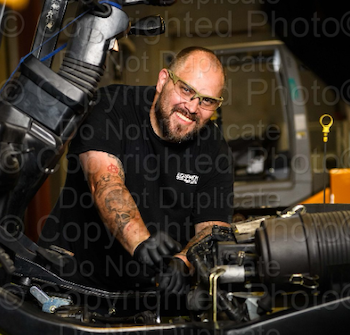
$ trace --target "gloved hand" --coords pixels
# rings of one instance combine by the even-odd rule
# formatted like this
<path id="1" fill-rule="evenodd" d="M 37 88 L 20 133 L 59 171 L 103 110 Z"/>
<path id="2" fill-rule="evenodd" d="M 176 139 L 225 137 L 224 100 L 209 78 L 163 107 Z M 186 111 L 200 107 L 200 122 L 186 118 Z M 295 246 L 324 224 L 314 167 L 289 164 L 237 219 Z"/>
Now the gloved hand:
<path id="1" fill-rule="evenodd" d="M 163 262 L 163 256 L 168 256 L 180 252 L 182 248 L 181 244 L 162 231 L 160 231 L 154 234 L 153 234 L 147 239 L 138 245 L 134 252 L 134 258 L 140 262 L 148 265 L 159 270 L 162 268 Z"/>
<path id="2" fill-rule="evenodd" d="M 158 289 L 166 293 L 182 294 L 185 293 L 190 283 L 190 275 L 189 270 L 187 266 L 181 259 L 177 257 L 173 257 L 164 273 L 159 274 L 158 283 Z"/>

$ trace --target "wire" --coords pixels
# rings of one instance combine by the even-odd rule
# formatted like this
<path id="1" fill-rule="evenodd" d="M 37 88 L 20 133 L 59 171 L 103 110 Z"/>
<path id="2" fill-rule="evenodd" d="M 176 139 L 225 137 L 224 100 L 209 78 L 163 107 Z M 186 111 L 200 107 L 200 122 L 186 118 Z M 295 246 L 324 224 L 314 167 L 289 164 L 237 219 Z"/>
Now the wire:
<path id="1" fill-rule="evenodd" d="M 57 53 L 62 50 L 67 46 L 67 43 L 64 43 L 62 46 L 56 49 L 47 55 L 41 58 L 40 61 L 42 62 L 52 57 Z"/>
<path id="2" fill-rule="evenodd" d="M 107 0 L 103 0 L 98 3 L 103 4 L 108 4 L 115 7 L 119 9 L 122 9 L 122 6 L 120 4 L 110 0 L 109 1 Z"/>

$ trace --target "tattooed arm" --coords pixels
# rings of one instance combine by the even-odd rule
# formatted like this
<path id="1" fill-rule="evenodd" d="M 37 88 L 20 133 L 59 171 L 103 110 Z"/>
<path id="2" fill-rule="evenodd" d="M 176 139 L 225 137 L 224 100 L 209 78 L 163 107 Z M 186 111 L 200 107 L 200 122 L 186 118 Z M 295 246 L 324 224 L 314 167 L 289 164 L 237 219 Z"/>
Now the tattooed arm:
<path id="1" fill-rule="evenodd" d="M 84 173 L 86 177 L 96 206 L 99 212 L 101 219 L 111 232 L 131 255 L 133 255 L 135 248 L 142 242 L 148 238 L 150 234 L 142 219 L 139 211 L 130 193 L 125 185 L 125 179 L 123 167 L 121 161 L 113 155 L 98 151 L 87 151 L 79 156 Z"/>
<path id="2" fill-rule="evenodd" d="M 232 226 L 228 223 L 223 222 L 219 221 L 209 221 L 207 222 L 203 222 L 195 225 L 195 236 L 191 239 L 183 250 L 179 253 L 175 255 L 174 256 L 182 259 L 189 268 L 191 268 L 191 265 L 186 256 L 187 252 L 192 246 L 200 241 L 212 232 L 212 228 L 214 225 L 221 226 L 230 227 Z"/>

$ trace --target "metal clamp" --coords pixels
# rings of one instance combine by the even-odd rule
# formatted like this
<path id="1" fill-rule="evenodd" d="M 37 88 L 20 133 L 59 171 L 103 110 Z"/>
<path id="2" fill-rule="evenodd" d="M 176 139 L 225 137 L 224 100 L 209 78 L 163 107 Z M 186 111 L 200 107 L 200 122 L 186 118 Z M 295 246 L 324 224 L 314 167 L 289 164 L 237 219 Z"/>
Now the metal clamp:
<path id="1" fill-rule="evenodd" d="M 314 277 L 301 274 L 301 273 L 297 274 L 292 274 L 289 280 L 290 283 L 303 286 L 304 287 L 310 289 L 314 289 L 318 288 L 319 284 L 317 281 L 319 278 L 319 276 L 315 275 Z"/>
<path id="2" fill-rule="evenodd" d="M 302 214 L 306 213 L 306 209 L 304 205 L 303 205 L 300 204 L 293 207 L 285 212 L 277 212 L 277 216 L 278 215 L 282 218 L 288 218 L 293 216 L 297 214 Z"/>

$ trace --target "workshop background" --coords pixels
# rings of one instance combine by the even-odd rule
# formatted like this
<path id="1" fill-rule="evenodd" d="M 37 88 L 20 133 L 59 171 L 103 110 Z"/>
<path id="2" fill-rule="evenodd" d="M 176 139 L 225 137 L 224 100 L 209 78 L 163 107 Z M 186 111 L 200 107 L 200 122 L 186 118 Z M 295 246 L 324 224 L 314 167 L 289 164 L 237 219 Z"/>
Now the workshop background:
<path id="1" fill-rule="evenodd" d="M 155 37 L 139 36 L 128 36 L 119 41 L 120 52 L 110 52 L 106 64 L 106 71 L 100 85 L 102 86 L 112 83 L 121 83 L 133 85 L 152 85 L 156 83 L 159 70 L 168 64 L 176 53 L 184 47 L 198 45 L 218 50 L 239 44 L 279 40 L 283 41 L 294 55 L 304 91 L 312 98 L 305 101 L 310 145 L 310 155 L 309 159 L 313 177 L 321 180 L 326 168 L 327 175 L 331 168 L 340 168 L 347 173 L 350 166 L 348 162 L 349 134 L 348 78 L 349 68 L 347 64 L 349 57 L 348 43 L 350 27 L 348 21 L 350 4 L 334 5 L 326 1 L 314 1 L 308 4 L 298 1 L 224 0 L 178 0 L 174 5 L 167 7 L 136 5 L 122 8 L 133 22 L 146 16 L 159 14 L 163 17 L 166 25 L 166 33 Z M 22 11 L 9 10 L 1 30 L 3 34 L 0 52 L 0 87 L 4 84 L 23 56 L 30 52 L 37 22 L 41 14 L 43 2 L 36 0 L 32 0 Z M 63 156 L 60 163 L 60 169 L 49 177 L 28 208 L 26 218 L 27 233 L 33 240 L 37 239 L 40 229 L 56 200 L 65 179 L 65 160 Z M 232 108 L 232 118 L 243 124 L 247 122 L 259 122 L 259 115 L 253 120 L 246 120 L 242 115 L 248 115 L 240 104 L 234 101 L 243 78 L 237 73 L 228 90 L 229 101 L 233 103 L 225 108 Z M 324 114 L 330 114 L 334 119 L 327 150 L 326 164 L 324 164 L 322 136 L 319 119 Z M 76 15 L 77 1 L 70 1 L 63 25 L 68 24 Z M 52 68 L 57 71 L 64 55 L 64 50 L 55 56 Z M 70 29 L 66 28 L 60 35 L 58 47 L 68 41 Z M 309 197 L 322 192 L 322 182 L 316 182 Z M 288 150 L 290 146 L 287 136 L 285 142 L 278 145 Z M 263 94 L 260 103 L 264 104 Z M 328 195 L 327 202 L 331 201 Z"/>

